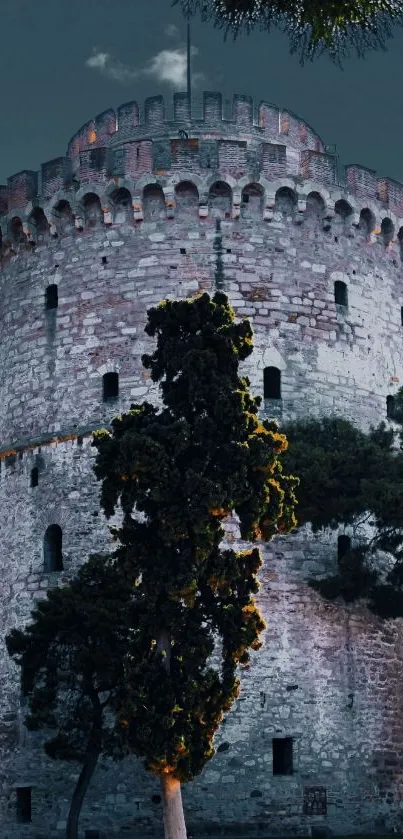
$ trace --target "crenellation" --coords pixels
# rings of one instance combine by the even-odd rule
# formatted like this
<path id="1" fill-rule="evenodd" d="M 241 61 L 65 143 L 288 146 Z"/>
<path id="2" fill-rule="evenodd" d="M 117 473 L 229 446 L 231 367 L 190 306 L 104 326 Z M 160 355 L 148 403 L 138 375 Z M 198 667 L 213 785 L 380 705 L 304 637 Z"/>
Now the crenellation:
<path id="1" fill-rule="evenodd" d="M 249 129 L 253 127 L 254 123 L 254 114 L 253 110 L 254 106 L 253 98 L 249 96 L 235 94 L 233 98 L 232 113 L 232 118 L 238 130 L 242 130 L 242 128 Z"/>
<path id="2" fill-rule="evenodd" d="M 145 126 L 150 129 L 158 133 L 158 130 L 164 128 L 165 120 L 165 105 L 163 97 L 160 95 L 147 98 L 145 102 Z"/>
<path id="3" fill-rule="evenodd" d="M 373 200 L 377 200 L 377 183 L 376 172 L 366 167 L 355 164 L 345 166 L 346 180 L 347 186 L 351 191 L 354 194 L 361 198 Z"/>
<path id="4" fill-rule="evenodd" d="M 20 208 L 33 199 L 37 197 L 38 189 L 38 173 L 30 170 L 24 170 L 7 178 L 7 196 L 8 214 L 15 209 Z"/>
<path id="5" fill-rule="evenodd" d="M 182 123 L 186 126 L 191 126 L 191 122 L 190 107 L 189 98 L 187 93 L 181 93 L 177 92 L 179 93 L 174 93 L 173 100 L 173 119 L 175 123 Z"/>
<path id="6" fill-rule="evenodd" d="M 140 112 L 138 104 L 136 101 L 131 101 L 118 107 L 116 124 L 118 136 L 123 139 L 126 134 L 130 135 L 132 129 L 137 128 L 140 123 Z"/>
<path id="7" fill-rule="evenodd" d="M 96 136 L 94 141 L 96 145 L 103 146 L 108 146 L 111 136 L 116 133 L 117 127 L 117 116 L 114 110 L 110 108 L 95 117 L 94 124 L 94 128 Z"/>
<path id="8" fill-rule="evenodd" d="M 302 177 L 308 179 L 312 179 L 323 184 L 327 184 L 332 185 L 336 183 L 337 177 L 337 163 L 336 158 L 332 155 L 310 150 L 305 150 L 301 152 L 301 159 L 300 172 Z"/>

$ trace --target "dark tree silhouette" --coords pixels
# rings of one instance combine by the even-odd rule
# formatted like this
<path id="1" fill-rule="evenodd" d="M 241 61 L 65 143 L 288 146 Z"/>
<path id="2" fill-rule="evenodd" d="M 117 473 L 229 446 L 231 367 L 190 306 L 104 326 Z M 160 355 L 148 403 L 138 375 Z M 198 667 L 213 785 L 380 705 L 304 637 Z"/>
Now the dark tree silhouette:
<path id="1" fill-rule="evenodd" d="M 73 794 L 66 827 L 66 839 L 77 839 L 80 810 L 100 755 L 105 754 L 117 759 L 125 756 L 125 751 L 114 728 L 114 713 L 107 719 L 114 693 L 124 677 L 123 663 L 129 637 L 133 640 L 135 622 L 134 614 L 130 609 L 133 590 L 126 578 L 119 576 L 106 556 L 92 555 L 69 586 L 48 591 L 46 600 L 39 601 L 32 613 L 33 622 L 24 630 L 13 629 L 5 639 L 9 655 L 23 668 L 24 686 L 28 696 L 29 711 L 24 721 L 28 731 L 47 729 L 51 736 L 43 743 L 46 754 L 53 759 L 80 763 L 82 767 Z"/>
<path id="2" fill-rule="evenodd" d="M 158 339 L 155 353 L 143 356 L 143 365 L 151 371 L 152 381 L 159 382 L 164 407 L 160 410 L 150 404 L 132 405 L 128 413 L 112 420 L 113 434 L 105 430 L 94 433 L 93 445 L 99 450 L 93 471 L 102 482 L 101 505 L 108 519 L 119 501 L 124 515 L 123 527 L 110 530 L 121 543 L 114 555 L 120 568 L 133 581 L 139 606 L 140 638 L 127 658 L 124 683 L 114 705 L 120 734 L 132 752 L 143 759 L 145 768 L 161 778 L 165 839 L 184 839 L 186 835 L 180 784 L 192 780 L 214 754 L 213 735 L 238 694 L 237 664 L 248 664 L 250 650 L 261 647 L 260 635 L 265 625 L 252 596 L 258 589 L 257 573 L 262 563 L 258 547 L 237 552 L 222 545 L 225 533 L 221 523 L 235 511 L 239 519 L 242 538 L 254 542 L 293 529 L 296 479 L 283 474 L 280 460 L 288 443 L 275 424 L 258 420 L 257 411 L 260 400 L 250 396 L 248 379 L 238 377 L 238 364 L 252 353 L 252 329 L 247 319 L 237 323 L 226 296 L 218 291 L 212 299 L 207 293 L 191 300 L 164 302 L 148 311 L 147 335 Z"/>
<path id="3" fill-rule="evenodd" d="M 242 32 L 250 33 L 255 27 L 269 32 L 273 25 L 281 29 L 290 39 L 291 54 L 299 52 L 301 64 L 325 53 L 341 67 L 341 59 L 347 57 L 352 50 L 361 58 L 370 49 L 386 49 L 386 42 L 393 34 L 393 26 L 403 23 L 403 0 L 173 0 L 173 5 L 181 4 L 185 14 L 200 13 L 203 20 L 212 20 L 215 26 L 224 30 L 226 37 L 230 32 L 236 37 Z"/>

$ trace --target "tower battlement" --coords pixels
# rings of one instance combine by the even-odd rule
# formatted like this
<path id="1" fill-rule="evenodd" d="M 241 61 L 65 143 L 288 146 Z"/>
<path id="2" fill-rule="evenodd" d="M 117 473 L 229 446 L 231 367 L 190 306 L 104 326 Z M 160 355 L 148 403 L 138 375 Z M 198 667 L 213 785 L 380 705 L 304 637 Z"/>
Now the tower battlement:
<path id="1" fill-rule="evenodd" d="M 246 177 L 251 180 L 272 182 L 287 176 L 297 179 L 302 200 L 306 191 L 304 182 L 311 180 L 327 188 L 341 187 L 344 196 L 357 204 L 370 201 L 378 203 L 382 210 L 388 209 L 396 217 L 403 217 L 403 185 L 387 177 L 378 177 L 375 171 L 356 164 L 346 166 L 344 172 L 339 172 L 336 155 L 328 152 L 321 139 L 306 122 L 291 112 L 264 102 L 255 107 L 251 97 L 234 95 L 230 119 L 224 115 L 221 93 L 205 92 L 203 96 L 203 118 L 190 118 L 187 93 L 174 94 L 171 114 L 162 96 L 149 97 L 141 109 L 136 101 L 125 103 L 116 110 L 108 109 L 89 121 L 78 130 L 69 141 L 66 155 L 43 163 L 39 171 L 23 170 L 9 177 L 6 185 L 0 185 L 0 228 L 3 239 L 7 237 L 9 224 L 15 217 L 28 224 L 31 210 L 40 208 L 48 215 L 62 195 L 71 204 L 76 203 L 77 192 L 87 184 L 95 185 L 98 194 L 117 182 L 127 183 L 137 204 L 147 175 L 153 174 L 163 187 L 168 176 L 177 177 L 178 172 L 190 172 L 206 183 L 219 175 L 234 182 Z"/>

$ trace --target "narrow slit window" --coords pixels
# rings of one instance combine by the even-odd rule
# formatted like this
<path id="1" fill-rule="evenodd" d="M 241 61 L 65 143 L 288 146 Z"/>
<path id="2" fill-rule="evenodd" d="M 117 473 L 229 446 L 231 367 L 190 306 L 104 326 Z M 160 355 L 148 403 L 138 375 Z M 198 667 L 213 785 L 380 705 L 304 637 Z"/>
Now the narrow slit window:
<path id="1" fill-rule="evenodd" d="M 401 316 L 401 324 L 403 327 L 403 305 L 400 310 Z"/>
<path id="2" fill-rule="evenodd" d="M 270 399 L 281 400 L 281 371 L 275 367 L 266 367 L 264 370 L 264 399 Z"/>
<path id="3" fill-rule="evenodd" d="M 119 394 L 119 386 L 118 373 L 114 372 L 110 372 L 103 375 L 103 401 L 108 401 L 117 398 Z"/>
<path id="4" fill-rule="evenodd" d="M 388 395 L 386 399 L 387 418 L 393 419 L 394 414 L 395 400 L 394 396 L 392 395 Z"/>
<path id="5" fill-rule="evenodd" d="M 46 289 L 46 309 L 48 310 L 57 308 L 58 304 L 58 288 L 56 284 L 50 284 Z"/>
<path id="6" fill-rule="evenodd" d="M 37 467 L 33 467 L 31 471 L 31 484 L 30 482 L 31 487 L 36 487 L 38 484 L 38 475 L 39 475 Z"/>
<path id="7" fill-rule="evenodd" d="M 273 738 L 272 742 L 273 746 L 273 775 L 289 775 L 293 774 L 293 739 L 290 737 L 286 737 L 282 738 Z"/>
<path id="8" fill-rule="evenodd" d="M 349 536 L 343 534 L 338 537 L 337 546 L 337 557 L 339 563 L 350 549 L 351 545 L 351 540 Z"/>
<path id="9" fill-rule="evenodd" d="M 347 307 L 348 305 L 348 292 L 347 287 L 345 283 L 341 281 L 335 281 L 334 287 L 335 303 L 342 306 Z"/>
<path id="10" fill-rule="evenodd" d="M 62 531 L 59 525 L 55 524 L 48 527 L 45 534 L 44 543 L 44 572 L 58 572 L 63 570 L 62 547 Z"/>
<path id="11" fill-rule="evenodd" d="M 18 823 L 29 823 L 32 821 L 31 806 L 31 787 L 21 787 L 16 789 L 17 818 Z"/>

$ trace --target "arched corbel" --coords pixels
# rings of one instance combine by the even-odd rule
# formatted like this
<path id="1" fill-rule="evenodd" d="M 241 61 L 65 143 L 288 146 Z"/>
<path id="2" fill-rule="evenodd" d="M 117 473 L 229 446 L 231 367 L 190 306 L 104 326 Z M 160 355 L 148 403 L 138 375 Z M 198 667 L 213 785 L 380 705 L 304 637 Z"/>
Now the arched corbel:
<path id="1" fill-rule="evenodd" d="M 175 214 L 175 200 L 173 192 L 170 192 L 168 195 L 164 190 L 166 209 L 167 218 L 174 218 Z"/>
<path id="2" fill-rule="evenodd" d="M 295 220 L 297 224 L 301 224 L 303 222 L 304 216 L 306 209 L 307 200 L 307 196 L 303 195 L 298 195 L 297 200 L 297 204 Z"/>
<path id="3" fill-rule="evenodd" d="M 270 221 L 273 219 L 275 208 L 275 193 L 272 193 L 266 190 L 265 197 L 265 205 L 263 211 L 263 220 Z"/>
<path id="4" fill-rule="evenodd" d="M 144 221 L 144 216 L 143 209 L 141 199 L 140 197 L 133 197 L 132 202 L 133 217 L 135 221 Z"/>
<path id="5" fill-rule="evenodd" d="M 112 209 L 107 205 L 103 205 L 102 208 L 104 224 L 107 225 L 111 225 L 113 222 L 113 216 Z"/>
<path id="6" fill-rule="evenodd" d="M 240 211 L 242 196 L 242 191 L 239 189 L 233 190 L 232 214 L 232 219 L 239 219 L 240 215 Z"/>
<path id="7" fill-rule="evenodd" d="M 199 192 L 199 218 L 204 218 L 208 217 L 208 191 L 200 189 Z"/>

